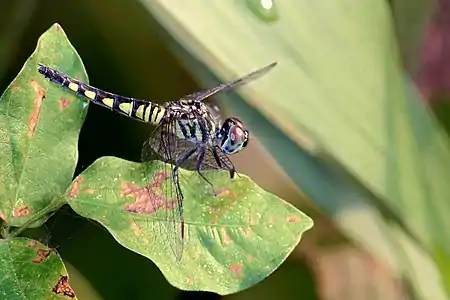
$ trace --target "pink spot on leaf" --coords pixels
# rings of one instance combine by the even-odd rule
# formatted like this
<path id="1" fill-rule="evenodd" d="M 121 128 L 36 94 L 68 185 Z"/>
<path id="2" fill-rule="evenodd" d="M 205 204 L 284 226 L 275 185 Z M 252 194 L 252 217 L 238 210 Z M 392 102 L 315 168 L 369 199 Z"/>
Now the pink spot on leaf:
<path id="1" fill-rule="evenodd" d="M 134 202 L 126 205 L 125 208 L 126 211 L 141 214 L 150 214 L 156 211 L 161 208 L 165 208 L 170 209 L 174 207 L 177 203 L 177 199 L 166 199 L 162 190 L 162 185 L 164 181 L 169 177 L 166 173 L 162 172 L 158 172 L 153 175 L 152 183 L 145 187 L 139 187 L 131 183 L 126 182 L 122 183 L 122 187 L 121 196 L 130 196 L 136 199 Z"/>
<path id="2" fill-rule="evenodd" d="M 238 264 L 234 264 L 230 266 L 229 269 L 234 275 L 241 275 L 242 267 L 242 266 Z"/>
<path id="3" fill-rule="evenodd" d="M 69 198 L 75 198 L 77 197 L 79 193 L 79 189 L 80 185 L 84 180 L 84 178 L 79 176 L 80 177 L 77 177 L 73 183 L 69 192 L 68 195 Z"/>
<path id="4" fill-rule="evenodd" d="M 298 217 L 294 216 L 289 216 L 291 217 L 287 217 L 286 221 L 290 223 L 296 223 L 301 221 L 302 220 Z"/>
<path id="5" fill-rule="evenodd" d="M 232 241 L 232 240 L 226 229 L 227 228 L 222 227 L 221 229 L 220 227 L 220 231 L 222 236 L 223 243 L 226 245 L 230 244 Z"/>
<path id="6" fill-rule="evenodd" d="M 95 194 L 96 190 L 95 192 L 95 189 L 91 188 L 86 188 L 88 189 L 85 189 L 81 192 L 84 194 L 91 195 Z"/>
<path id="7" fill-rule="evenodd" d="M 29 215 L 30 213 L 31 212 L 29 207 L 27 206 L 21 206 L 14 208 L 13 213 L 13 217 L 15 218 L 20 217 L 24 217 Z"/>
<path id="8" fill-rule="evenodd" d="M 38 249 L 37 252 L 37 256 L 31 261 L 34 263 L 39 264 L 43 261 L 50 255 L 53 250 L 51 249 Z"/>
<path id="9" fill-rule="evenodd" d="M 28 123 L 28 138 L 31 139 L 34 135 L 40 115 L 41 109 L 45 96 L 45 91 L 36 81 L 32 80 L 31 80 L 30 84 L 34 91 L 34 97 L 33 110 L 29 118 Z"/>
<path id="10" fill-rule="evenodd" d="M 30 241 L 27 245 L 27 247 L 32 248 L 34 248 L 37 244 L 38 243 L 34 240 Z"/>
<path id="11" fill-rule="evenodd" d="M 62 97 L 59 102 L 59 106 L 61 111 L 65 110 L 65 109 L 69 106 L 70 102 L 71 101 L 66 98 Z"/>

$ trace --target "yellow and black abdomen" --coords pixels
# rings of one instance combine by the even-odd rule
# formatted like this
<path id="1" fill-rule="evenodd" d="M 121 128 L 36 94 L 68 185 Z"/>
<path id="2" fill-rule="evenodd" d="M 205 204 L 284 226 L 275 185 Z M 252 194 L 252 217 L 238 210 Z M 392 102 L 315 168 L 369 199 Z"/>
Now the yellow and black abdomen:
<path id="1" fill-rule="evenodd" d="M 164 114 L 164 108 L 160 105 L 148 101 L 122 96 L 101 90 L 81 82 L 62 73 L 57 70 L 40 64 L 38 71 L 51 81 L 56 83 L 88 99 L 96 104 L 110 109 L 121 114 L 140 121 L 158 124 Z"/>

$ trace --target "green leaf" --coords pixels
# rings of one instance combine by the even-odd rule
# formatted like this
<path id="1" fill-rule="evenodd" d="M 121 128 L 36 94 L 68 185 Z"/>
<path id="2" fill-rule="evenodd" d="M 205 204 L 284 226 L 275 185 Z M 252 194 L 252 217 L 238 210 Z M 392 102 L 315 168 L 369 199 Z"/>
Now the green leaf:
<path id="1" fill-rule="evenodd" d="M 87 76 L 83 66 L 81 60 L 59 25 L 55 24 L 41 36 L 36 49 L 28 59 L 20 72 L 0 98 L 0 217 L 13 226 L 18 226 L 40 211 L 52 201 L 63 194 L 72 180 L 78 156 L 77 147 L 78 136 L 87 111 L 87 105 L 78 99 L 71 93 L 63 91 L 58 85 L 51 83 L 36 71 L 39 63 L 55 66 L 62 71 L 83 81 L 87 81 Z M 35 226 L 41 225 L 36 222 Z"/>
<path id="2" fill-rule="evenodd" d="M 49 248 L 34 240 L 23 238 L 16 238 L 12 239 L 0 240 L 0 299 L 16 300 L 31 299 L 38 300 L 43 299 L 77 299 L 69 285 L 67 272 L 63 264 L 61 259 L 54 249 Z"/>
<path id="3" fill-rule="evenodd" d="M 313 226 L 312 220 L 289 204 L 263 190 L 243 175 L 231 181 L 228 171 L 204 172 L 206 176 L 220 192 L 217 198 L 205 191 L 211 190 L 211 186 L 194 172 L 181 170 L 181 186 L 185 198 L 183 204 L 187 235 L 182 259 L 178 263 L 167 244 L 167 237 L 161 234 L 158 222 L 167 222 L 149 214 L 133 214 L 125 208 L 139 200 L 143 207 L 149 200 L 129 192 L 129 190 L 140 190 L 149 184 L 149 177 L 155 184 L 159 162 L 150 165 L 134 163 L 111 157 L 105 157 L 98 160 L 75 179 L 67 194 L 66 200 L 78 214 L 97 221 L 107 228 L 119 243 L 125 247 L 153 260 L 171 284 L 183 290 L 200 290 L 213 291 L 220 294 L 229 294 L 242 290 L 259 282 L 270 274 L 280 265 L 299 242 L 302 234 Z"/>
<path id="4" fill-rule="evenodd" d="M 448 299 L 443 285 L 449 283 L 447 272 L 440 272 L 435 262 L 450 259 L 450 222 L 445 213 L 450 210 L 448 198 L 450 187 L 446 181 L 450 174 L 450 156 L 448 138 L 429 113 L 410 82 L 406 82 L 399 58 L 389 5 L 382 1 L 276 1 L 279 20 L 269 24 L 256 17 L 255 13 L 243 4 L 227 2 L 219 7 L 212 2 L 184 3 L 180 0 L 171 2 L 142 0 L 144 4 L 172 36 L 198 60 L 202 61 L 223 80 L 233 78 L 274 60 L 280 63 L 271 73 L 241 91 L 247 97 L 230 99 L 224 103 L 243 119 L 300 188 L 317 203 L 352 237 L 383 260 L 388 261 L 394 271 L 414 282 L 414 290 L 423 300 L 433 293 L 433 299 Z M 440 257 L 432 256 L 437 247 L 442 250 Z M 436 280 L 429 284 L 430 272 Z M 425 265 L 429 272 L 420 272 Z M 207 77 L 195 70 L 202 79 Z"/>

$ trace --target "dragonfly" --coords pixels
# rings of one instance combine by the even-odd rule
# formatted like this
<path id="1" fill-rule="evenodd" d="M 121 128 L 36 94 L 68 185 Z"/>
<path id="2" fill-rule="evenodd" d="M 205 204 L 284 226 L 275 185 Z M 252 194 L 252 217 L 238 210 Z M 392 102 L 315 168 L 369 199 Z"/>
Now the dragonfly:
<path id="1" fill-rule="evenodd" d="M 278 64 L 273 62 L 246 75 L 216 86 L 189 94 L 176 101 L 169 101 L 161 105 L 150 101 L 122 96 L 99 89 L 71 77 L 54 68 L 39 63 L 38 72 L 51 81 L 85 98 L 94 103 L 135 120 L 155 125 L 156 127 L 142 146 L 141 156 L 142 162 L 150 162 L 156 159 L 169 164 L 169 171 L 164 170 L 162 174 L 169 174 L 164 194 L 165 201 L 176 199 L 169 204 L 156 203 L 158 197 L 149 196 L 150 201 L 155 201 L 154 207 L 161 207 L 154 212 L 160 220 L 159 226 L 177 261 L 181 260 L 185 239 L 185 226 L 183 214 L 183 193 L 179 180 L 179 169 L 182 168 L 196 171 L 212 188 L 212 183 L 201 173 L 206 170 L 226 170 L 233 180 L 236 170 L 229 156 L 243 150 L 248 144 L 250 136 L 249 132 L 237 117 L 228 117 L 223 121 L 216 107 L 208 105 L 204 100 L 220 92 L 232 90 L 259 78 Z"/>

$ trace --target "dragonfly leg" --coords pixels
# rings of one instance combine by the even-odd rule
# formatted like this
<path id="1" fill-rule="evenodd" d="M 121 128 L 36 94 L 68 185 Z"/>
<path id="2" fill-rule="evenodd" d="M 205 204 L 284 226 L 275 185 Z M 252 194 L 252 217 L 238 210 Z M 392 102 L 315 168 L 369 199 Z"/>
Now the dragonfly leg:
<path id="1" fill-rule="evenodd" d="M 230 177 L 232 179 L 233 179 L 236 172 L 236 170 L 234 166 L 233 167 L 229 169 Z"/>
<path id="2" fill-rule="evenodd" d="M 183 197 L 179 183 L 179 177 L 178 170 L 181 165 L 186 161 L 196 152 L 197 148 L 198 147 L 194 147 L 194 148 L 187 152 L 182 158 L 177 161 L 173 168 L 173 181 L 175 182 L 177 193 L 181 194 L 180 195 L 180 199 L 184 198 Z M 181 202 L 180 205 L 181 207 Z"/>
<path id="3" fill-rule="evenodd" d="M 222 167 L 222 163 L 217 152 L 217 148 L 215 146 L 212 150 L 214 158 L 215 158 L 216 162 L 221 169 Z M 230 174 L 230 178 L 233 179 L 236 172 L 234 165 L 233 165 L 228 169 Z"/>
<path id="4" fill-rule="evenodd" d="M 214 193 L 215 193 L 213 184 L 202 174 L 201 169 L 201 165 L 204 159 L 205 153 L 206 152 L 205 147 L 202 147 L 197 157 L 196 169 L 198 173 L 212 188 Z"/>
<path id="5" fill-rule="evenodd" d="M 191 156 L 194 154 L 197 149 L 195 148 L 194 148 L 187 153 L 186 153 L 184 157 L 183 157 L 178 161 L 176 163 L 174 167 L 173 168 L 173 180 L 175 184 L 176 193 L 177 193 L 178 208 L 178 212 L 181 217 L 181 238 L 184 239 L 184 230 L 185 226 L 182 216 L 183 212 L 183 208 L 182 199 L 184 198 L 182 192 L 181 188 L 179 184 L 179 177 L 178 170 L 181 165 Z"/>

